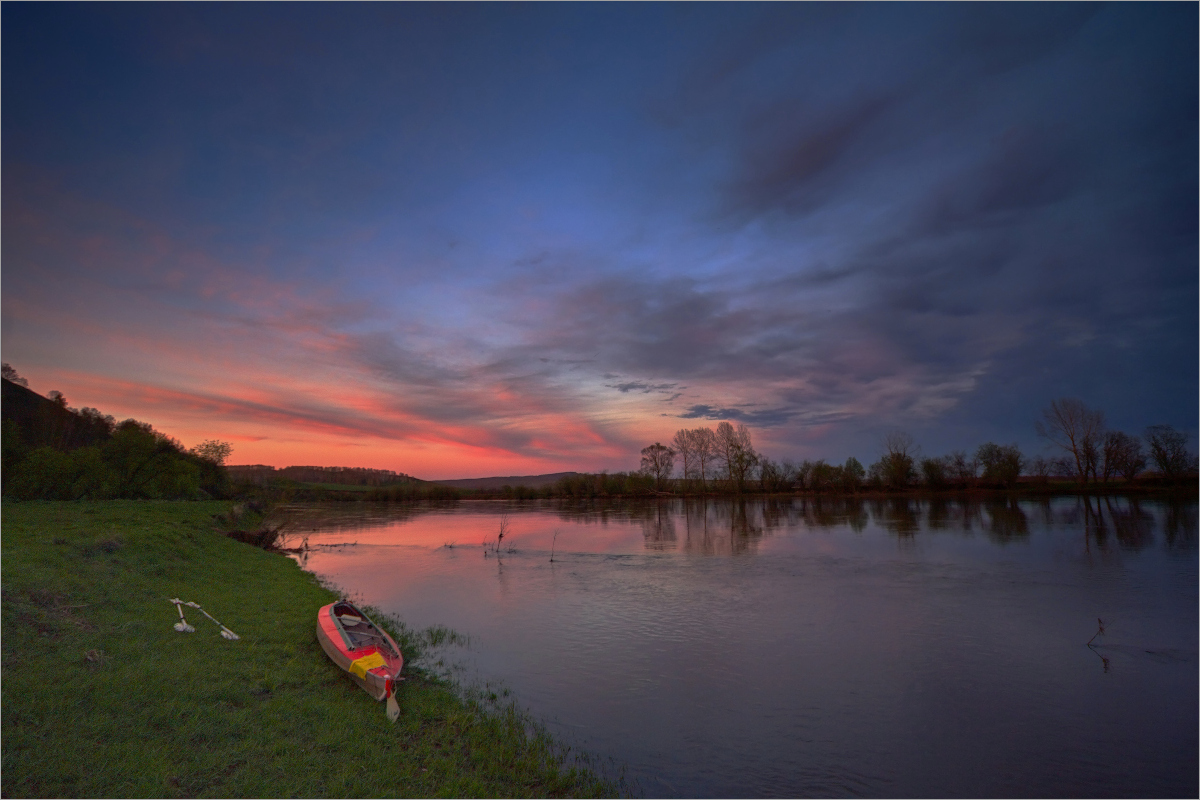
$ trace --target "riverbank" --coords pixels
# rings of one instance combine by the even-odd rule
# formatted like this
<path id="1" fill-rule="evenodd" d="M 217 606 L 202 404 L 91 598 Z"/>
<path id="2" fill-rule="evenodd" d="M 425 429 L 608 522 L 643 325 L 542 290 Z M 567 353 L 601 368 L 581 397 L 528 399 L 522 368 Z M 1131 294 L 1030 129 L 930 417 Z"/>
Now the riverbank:
<path id="1" fill-rule="evenodd" d="M 1148 498 L 1195 498 L 1200 492 L 1200 484 L 1196 480 L 1174 483 L 1148 478 L 1132 482 L 1118 481 L 1082 484 L 1068 480 L 1021 480 L 1013 487 L 976 483 L 969 485 L 932 487 L 921 483 L 899 489 L 865 485 L 852 489 L 833 487 L 817 489 L 765 490 L 753 484 L 740 490 L 718 484 L 679 486 L 672 484 L 660 491 L 597 478 L 593 480 L 574 480 L 535 487 L 521 485 L 482 489 L 458 488 L 429 483 L 376 487 L 341 487 L 331 484 L 302 484 L 281 482 L 266 486 L 242 484 L 234 488 L 238 497 L 260 499 L 270 503 L 311 502 L 394 502 L 449 506 L 463 500 L 563 500 L 567 501 L 621 499 L 758 499 L 770 498 L 879 500 L 888 499 L 956 498 L 969 500 L 1064 496 L 1134 496 Z"/>
<path id="2" fill-rule="evenodd" d="M 217 532 L 212 515 L 228 511 L 228 502 L 95 502 L 3 502 L 3 617 L 2 790 L 5 796 L 249 797 L 274 796 L 596 796 L 616 794 L 616 787 L 570 759 L 547 735 L 514 709 L 468 698 L 418 669 L 424 637 L 393 619 L 385 623 L 405 651 L 407 679 L 399 686 L 400 721 L 388 724 L 381 703 L 374 702 L 327 659 L 313 635 L 317 609 L 337 597 L 289 559 L 232 540 Z M 230 642 L 199 612 L 188 613 L 196 633 L 179 634 L 172 596 L 194 601 L 242 637 Z"/>

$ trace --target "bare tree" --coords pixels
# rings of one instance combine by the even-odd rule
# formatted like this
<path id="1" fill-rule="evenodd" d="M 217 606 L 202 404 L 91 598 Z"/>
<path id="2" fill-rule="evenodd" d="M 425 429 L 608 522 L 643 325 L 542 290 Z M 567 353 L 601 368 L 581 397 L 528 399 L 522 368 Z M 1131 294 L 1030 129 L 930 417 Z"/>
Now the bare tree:
<path id="1" fill-rule="evenodd" d="M 878 472 L 883 482 L 897 488 L 905 486 L 917 478 L 915 464 L 919 449 L 915 444 L 912 436 L 902 431 L 893 431 L 886 436 L 883 443 L 884 452 L 878 464 Z"/>
<path id="2" fill-rule="evenodd" d="M 654 478 L 656 488 L 661 489 L 664 480 L 670 476 L 674 468 L 675 451 L 655 441 L 655 443 L 641 450 L 641 472 Z"/>
<path id="3" fill-rule="evenodd" d="M 728 422 L 724 421 L 718 424 L 716 435 L 717 451 L 726 468 L 726 477 L 740 489 L 744 487 L 747 475 L 757 462 L 758 457 L 752 446 L 750 432 L 746 425 L 740 424 L 735 428 Z"/>
<path id="4" fill-rule="evenodd" d="M 977 477 L 979 465 L 977 460 L 969 457 L 964 451 L 954 451 L 946 457 L 947 467 L 947 475 L 957 482 L 967 485 Z"/>
<path id="5" fill-rule="evenodd" d="M 1030 463 L 1029 468 L 1030 474 L 1039 479 L 1040 482 L 1045 482 L 1052 471 L 1052 463 L 1047 459 L 1039 455 Z"/>
<path id="6" fill-rule="evenodd" d="M 1119 431 L 1107 431 L 1103 438 L 1101 465 L 1100 473 L 1103 481 L 1107 482 L 1110 478 L 1119 474 L 1130 482 L 1146 465 L 1146 460 L 1142 452 L 1141 443 L 1138 438 Z"/>
<path id="7" fill-rule="evenodd" d="M 1042 413 L 1043 419 L 1035 424 L 1037 434 L 1063 450 L 1074 459 L 1076 476 L 1083 483 L 1087 482 L 1089 474 L 1094 477 L 1100 449 L 1101 438 L 1104 426 L 1104 416 L 1102 411 L 1088 409 L 1082 401 L 1074 398 L 1061 398 L 1053 401 Z"/>
<path id="8" fill-rule="evenodd" d="M 1147 428 L 1145 435 L 1150 449 L 1150 454 L 1162 476 L 1168 480 L 1174 480 L 1186 473 L 1191 465 L 1191 459 L 1186 447 L 1186 436 L 1167 425 L 1156 425 Z"/>
<path id="9" fill-rule="evenodd" d="M 688 480 L 695 478 L 696 461 L 695 450 L 695 436 L 694 431 L 687 429 L 681 429 L 676 432 L 671 443 L 677 453 L 682 459 L 681 469 L 683 479 Z"/>
<path id="10" fill-rule="evenodd" d="M 706 480 L 710 470 L 710 466 L 717 456 L 716 436 L 712 430 L 704 427 L 691 430 L 693 449 L 693 457 L 696 463 L 696 469 L 702 485 L 706 485 Z"/>

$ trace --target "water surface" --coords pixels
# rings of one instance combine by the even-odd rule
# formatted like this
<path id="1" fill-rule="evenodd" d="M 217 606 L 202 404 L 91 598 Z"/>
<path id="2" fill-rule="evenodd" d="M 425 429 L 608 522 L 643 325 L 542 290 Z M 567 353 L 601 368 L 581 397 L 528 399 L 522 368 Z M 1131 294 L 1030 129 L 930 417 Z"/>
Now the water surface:
<path id="1" fill-rule="evenodd" d="M 1198 601 L 1196 504 L 1062 498 L 1051 501 L 828 500 L 667 502 L 592 506 L 466 502 L 444 511 L 349 505 L 293 508 L 294 529 L 309 536 L 305 568 L 417 627 L 445 625 L 469 637 L 469 646 L 446 653 L 463 681 L 501 685 L 563 740 L 622 763 L 649 796 L 1197 796 L 1198 784 Z M 495 541 L 502 520 L 508 529 L 497 554 Z"/>

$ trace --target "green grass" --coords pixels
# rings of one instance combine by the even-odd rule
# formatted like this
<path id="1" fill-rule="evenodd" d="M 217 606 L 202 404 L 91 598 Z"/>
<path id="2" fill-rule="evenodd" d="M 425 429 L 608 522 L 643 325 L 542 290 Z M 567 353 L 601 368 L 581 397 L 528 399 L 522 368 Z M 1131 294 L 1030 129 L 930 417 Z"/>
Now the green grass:
<path id="1" fill-rule="evenodd" d="M 572 758 L 517 710 L 456 692 L 452 686 L 414 669 L 399 689 L 400 721 L 388 723 L 382 703 L 375 702 L 325 657 L 314 636 L 317 609 L 336 596 L 289 560 L 216 534 L 211 515 L 228 510 L 228 503 L 115 502 L 3 502 L 0 702 L 3 742 L 0 787 L 4 796 L 108 797 L 261 796 L 594 796 L 615 794 L 617 788 Z M 179 619 L 171 597 L 194 601 L 242 637 L 239 641 L 223 640 L 216 625 L 194 610 L 184 609 L 196 633 L 180 634 L 171 627 Z M 423 637 L 389 621 L 410 663 L 418 657 Z"/>

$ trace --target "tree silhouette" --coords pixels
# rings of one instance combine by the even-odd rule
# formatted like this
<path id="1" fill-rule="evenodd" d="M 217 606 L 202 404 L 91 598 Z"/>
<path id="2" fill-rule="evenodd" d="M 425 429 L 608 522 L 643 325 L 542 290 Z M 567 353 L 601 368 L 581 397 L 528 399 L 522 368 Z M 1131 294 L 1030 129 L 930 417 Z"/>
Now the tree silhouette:
<path id="1" fill-rule="evenodd" d="M 1043 419 L 1035 424 L 1037 434 L 1063 450 L 1073 458 L 1077 477 L 1081 482 L 1086 483 L 1090 474 L 1094 476 L 1100 449 L 1100 443 L 1104 425 L 1103 411 L 1088 409 L 1082 401 L 1075 398 L 1061 398 L 1052 401 L 1049 407 L 1043 410 Z"/>
<path id="2" fill-rule="evenodd" d="M 665 479 L 669 477 L 674 468 L 675 451 L 655 441 L 655 443 L 641 450 L 641 472 L 654 478 L 656 489 L 661 489 Z"/>

